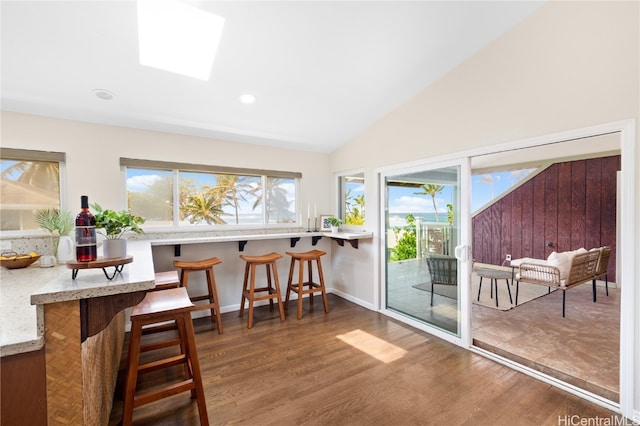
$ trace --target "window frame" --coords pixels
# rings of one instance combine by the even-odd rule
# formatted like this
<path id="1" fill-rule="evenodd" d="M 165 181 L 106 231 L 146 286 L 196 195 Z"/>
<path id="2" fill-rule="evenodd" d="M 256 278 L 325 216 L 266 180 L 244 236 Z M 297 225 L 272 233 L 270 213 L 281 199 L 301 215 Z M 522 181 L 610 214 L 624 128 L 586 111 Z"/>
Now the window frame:
<path id="1" fill-rule="evenodd" d="M 302 226 L 300 222 L 300 188 L 302 173 L 298 172 L 230 167 L 222 166 L 135 159 L 121 157 L 120 164 L 125 181 L 124 188 L 125 208 L 129 208 L 127 197 L 127 168 L 164 171 L 171 172 L 173 187 L 172 193 L 173 205 L 171 225 L 146 225 L 149 232 L 162 231 L 175 231 L 212 230 L 282 228 L 286 227 L 295 228 Z M 250 176 L 259 178 L 264 189 L 268 178 L 280 178 L 293 179 L 295 186 L 294 210 L 291 222 L 281 223 L 268 223 L 266 208 L 267 197 L 263 198 L 263 203 L 261 223 L 239 224 L 232 223 L 218 224 L 180 224 L 180 207 L 178 202 L 180 174 L 185 172 L 190 173 L 220 174 L 227 175 Z"/>
<path id="2" fill-rule="evenodd" d="M 44 151 L 40 150 L 0 147 L 0 160 L 27 161 L 58 162 L 58 186 L 59 205 L 57 208 L 61 210 L 68 210 L 67 201 L 67 193 L 68 189 L 66 167 L 66 153 L 54 151 Z M 49 235 L 47 231 L 39 229 L 11 230 L 2 231 L 3 238 L 39 236 Z"/>
<path id="3" fill-rule="evenodd" d="M 337 208 L 338 212 L 337 215 L 343 222 L 342 228 L 347 229 L 360 230 L 365 228 L 367 216 L 366 218 L 366 174 L 364 169 L 356 169 L 338 173 L 336 175 L 337 199 Z M 345 182 L 345 178 L 352 177 L 358 177 L 362 175 L 362 184 L 365 189 L 363 193 L 365 203 L 363 224 L 360 225 L 356 224 L 347 224 L 346 222 L 347 210 Z"/>

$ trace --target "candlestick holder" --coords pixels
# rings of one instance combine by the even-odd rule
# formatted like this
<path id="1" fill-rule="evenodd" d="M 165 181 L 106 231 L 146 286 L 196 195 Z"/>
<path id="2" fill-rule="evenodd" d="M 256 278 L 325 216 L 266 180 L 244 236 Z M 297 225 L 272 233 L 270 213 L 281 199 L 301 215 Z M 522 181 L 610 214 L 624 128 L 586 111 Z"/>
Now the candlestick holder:
<path id="1" fill-rule="evenodd" d="M 307 219 L 308 224 L 307 222 L 307 228 L 306 232 L 312 232 L 310 226 L 310 218 Z"/>
<path id="2" fill-rule="evenodd" d="M 316 216 L 314 219 L 314 232 L 318 232 L 319 231 L 318 226 L 318 219 Z"/>

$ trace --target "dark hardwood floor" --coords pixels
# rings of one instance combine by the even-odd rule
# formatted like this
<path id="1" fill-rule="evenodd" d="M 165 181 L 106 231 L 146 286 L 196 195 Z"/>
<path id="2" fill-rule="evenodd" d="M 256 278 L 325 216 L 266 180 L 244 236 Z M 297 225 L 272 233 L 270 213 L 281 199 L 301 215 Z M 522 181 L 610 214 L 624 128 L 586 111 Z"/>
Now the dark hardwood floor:
<path id="1" fill-rule="evenodd" d="M 571 418 L 611 418 L 612 412 L 466 350 L 330 294 L 330 313 L 324 315 L 320 299 L 316 296 L 313 311 L 305 299 L 303 319 L 295 320 L 295 302 L 289 309 L 287 320 L 281 323 L 276 310 L 270 312 L 267 306 L 256 309 L 253 330 L 246 329 L 246 317 L 239 318 L 236 312 L 223 314 L 224 334 L 220 335 L 206 317 L 194 321 L 210 424 L 271 425 L 546 425 L 569 424 Z M 196 403 L 185 393 L 134 409 L 134 423 L 141 425 L 182 425 L 199 424 Z M 122 417 L 122 388 L 127 346 L 126 341 L 110 424 L 117 425 Z M 143 389 L 179 376 L 181 368 L 172 371 L 151 373 L 139 380 L 139 387 Z"/>

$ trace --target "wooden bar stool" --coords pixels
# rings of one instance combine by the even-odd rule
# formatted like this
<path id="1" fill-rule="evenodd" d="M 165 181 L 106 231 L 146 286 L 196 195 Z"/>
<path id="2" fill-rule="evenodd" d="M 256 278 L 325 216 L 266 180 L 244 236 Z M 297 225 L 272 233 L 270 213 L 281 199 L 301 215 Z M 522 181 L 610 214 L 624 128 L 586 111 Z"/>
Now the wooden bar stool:
<path id="1" fill-rule="evenodd" d="M 195 308 L 184 287 L 164 290 L 148 292 L 142 301 L 131 309 L 131 326 L 129 350 L 129 361 L 125 390 L 125 397 L 123 413 L 123 425 L 132 425 L 133 412 L 134 408 L 183 392 L 191 391 L 191 398 L 196 398 L 201 425 L 209 425 L 203 386 L 195 342 L 195 336 L 190 312 Z M 184 364 L 185 378 L 179 382 L 157 387 L 149 391 L 136 395 L 137 381 L 138 375 Z M 141 346 L 143 327 L 174 320 L 178 333 L 178 338 L 169 340 L 169 344 L 156 344 Z M 139 365 L 140 353 L 172 345 L 180 345 L 180 354 Z"/>
<path id="2" fill-rule="evenodd" d="M 155 287 L 149 291 L 155 291 L 167 289 L 180 287 L 181 283 L 180 282 L 179 276 L 177 271 L 174 270 L 172 271 L 159 272 L 155 273 Z"/>
<path id="3" fill-rule="evenodd" d="M 317 292 L 321 293 L 325 313 L 329 312 L 328 304 L 321 262 L 321 257 L 327 253 L 320 250 L 313 250 L 300 253 L 286 252 L 287 255 L 291 256 L 291 261 L 285 301 L 285 309 L 288 309 L 290 293 L 294 292 L 298 295 L 297 304 L 297 319 L 300 320 L 302 316 L 302 309 L 303 295 L 308 293 L 311 306 L 313 303 L 313 294 Z M 299 271 L 297 284 L 293 282 L 293 278 L 296 261 L 299 261 Z M 316 264 L 319 281 L 318 283 L 313 281 L 313 260 Z M 308 276 L 308 281 L 304 282 L 304 263 L 307 262 Z M 308 289 L 304 288 L 308 285 Z"/>
<path id="4" fill-rule="evenodd" d="M 197 305 L 195 309 L 210 309 L 212 322 L 216 321 L 219 335 L 223 333 L 223 328 L 214 274 L 213 266 L 222 263 L 219 258 L 214 257 L 208 259 L 196 261 L 182 261 L 174 260 L 174 267 L 181 269 L 180 280 L 181 286 L 187 288 L 189 273 L 195 271 L 205 271 L 207 283 L 208 293 L 204 295 L 191 297 L 190 301 L 194 302 L 206 300 L 209 303 Z"/>
<path id="5" fill-rule="evenodd" d="M 269 300 L 270 308 L 273 311 L 273 299 L 277 300 L 281 322 L 285 320 L 284 311 L 282 305 L 280 288 L 277 271 L 276 260 L 281 259 L 283 255 L 273 252 L 269 254 L 256 256 L 240 255 L 240 258 L 246 262 L 245 268 L 243 288 L 239 315 L 241 318 L 244 314 L 245 299 L 249 302 L 248 324 L 247 328 L 252 328 L 253 324 L 253 307 L 254 301 Z M 267 282 L 265 287 L 255 288 L 256 270 L 256 265 L 266 265 Z M 258 292 L 266 292 L 267 294 L 259 296 L 254 295 Z M 273 283 L 272 280 L 272 273 L 273 275 Z"/>

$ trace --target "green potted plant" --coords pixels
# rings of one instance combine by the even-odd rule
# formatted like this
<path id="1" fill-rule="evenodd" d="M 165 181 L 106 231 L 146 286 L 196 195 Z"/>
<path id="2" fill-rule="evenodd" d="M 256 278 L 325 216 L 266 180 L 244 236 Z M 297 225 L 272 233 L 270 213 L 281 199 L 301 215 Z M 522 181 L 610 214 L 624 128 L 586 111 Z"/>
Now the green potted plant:
<path id="1" fill-rule="evenodd" d="M 96 203 L 91 205 L 92 210 L 96 223 L 97 232 L 104 236 L 106 239 L 103 243 L 103 258 L 117 258 L 126 257 L 126 239 L 122 238 L 125 233 L 130 231 L 140 234 L 144 232 L 140 227 L 146 221 L 142 217 L 136 216 L 125 210 L 117 211 L 102 208 L 99 204 Z"/>
<path id="2" fill-rule="evenodd" d="M 327 218 L 327 220 L 331 227 L 331 232 L 333 233 L 337 233 L 339 229 L 339 227 L 342 223 L 342 221 L 339 217 L 331 216 Z"/>
<path id="3" fill-rule="evenodd" d="M 49 232 L 51 237 L 51 244 L 52 248 L 48 255 L 43 256 L 41 260 L 41 266 L 54 266 L 56 262 L 63 263 L 73 258 L 73 244 L 72 240 L 68 235 L 74 228 L 74 221 L 70 212 L 53 208 L 47 208 L 45 209 L 40 209 L 35 212 L 34 219 L 40 228 Z"/>

